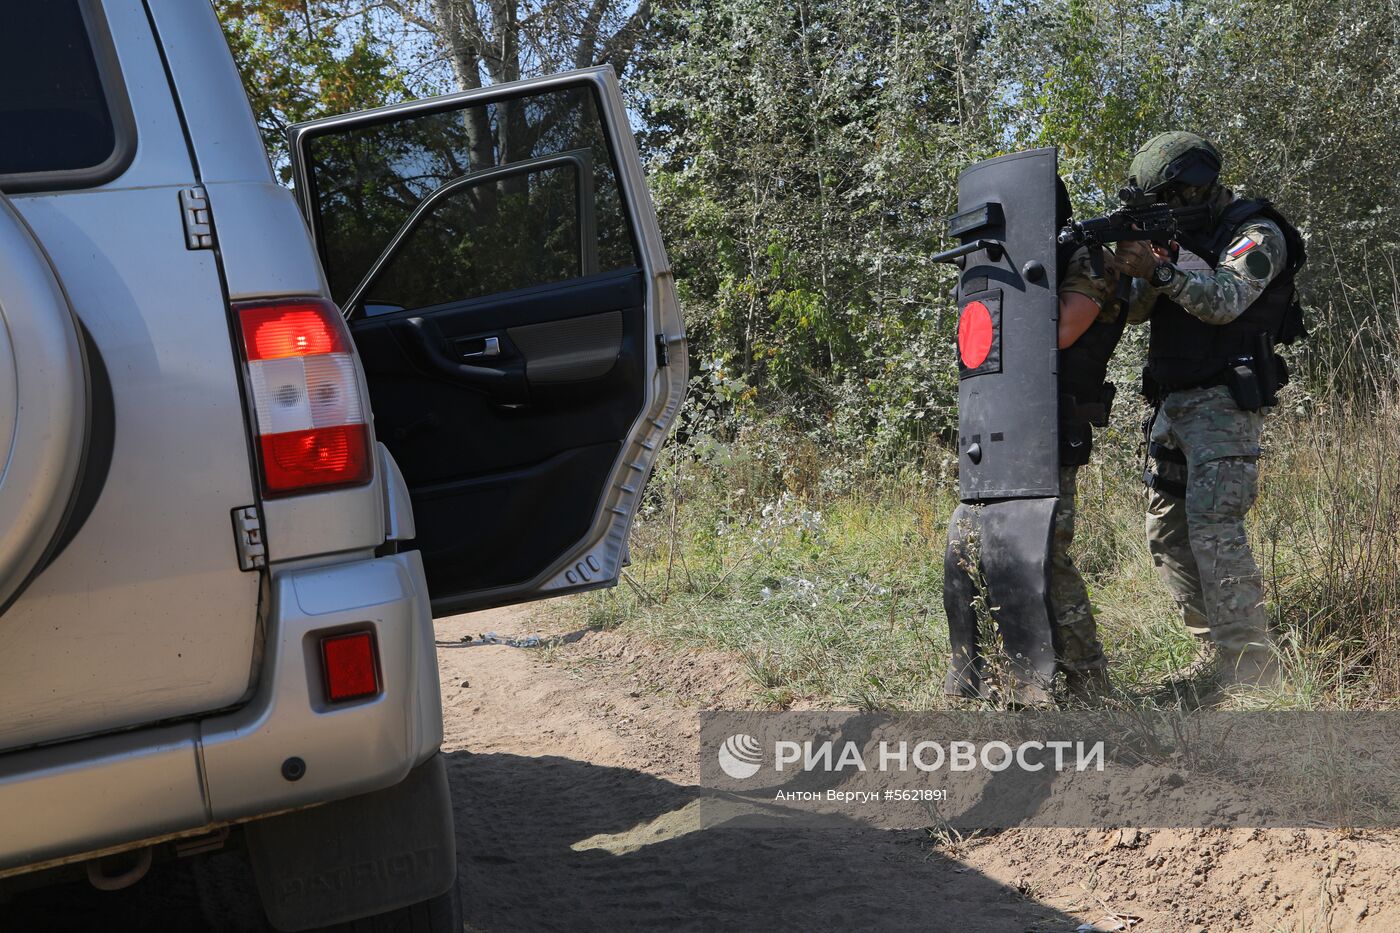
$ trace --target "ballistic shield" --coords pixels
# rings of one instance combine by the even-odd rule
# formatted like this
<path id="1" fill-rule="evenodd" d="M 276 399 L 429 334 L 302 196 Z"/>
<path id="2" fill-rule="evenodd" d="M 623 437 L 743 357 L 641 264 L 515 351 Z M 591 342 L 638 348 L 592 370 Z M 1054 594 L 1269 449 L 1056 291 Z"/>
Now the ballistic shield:
<path id="1" fill-rule="evenodd" d="M 961 503 L 950 521 L 944 571 L 944 599 L 953 657 L 945 689 L 951 693 L 975 697 L 985 692 L 990 637 L 1000 641 L 1001 688 L 1014 703 L 1047 702 L 1055 671 L 1054 625 L 1049 597 L 1050 541 L 1059 485 L 1056 223 L 1055 206 L 1057 159 L 1053 147 L 1011 154 L 972 165 L 959 176 L 959 212 L 950 219 L 950 231 L 961 238 L 958 296 L 959 416 L 959 475 Z"/>

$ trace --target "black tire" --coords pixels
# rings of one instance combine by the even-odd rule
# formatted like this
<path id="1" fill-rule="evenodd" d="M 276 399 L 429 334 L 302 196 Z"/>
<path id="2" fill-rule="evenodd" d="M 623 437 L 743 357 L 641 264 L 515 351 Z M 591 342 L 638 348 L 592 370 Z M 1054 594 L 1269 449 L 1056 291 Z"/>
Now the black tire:
<path id="1" fill-rule="evenodd" d="M 462 933 L 464 925 L 460 891 L 455 882 L 453 887 L 443 894 L 425 901 L 382 914 L 321 929 L 318 933 Z"/>
<path id="2" fill-rule="evenodd" d="M 241 852 L 219 853 L 194 861 L 194 882 L 205 929 L 219 933 L 277 933 L 263 912 L 253 874 Z M 459 889 L 454 881 L 453 887 L 439 896 L 381 914 L 316 929 L 310 933 L 462 933 L 464 923 Z"/>

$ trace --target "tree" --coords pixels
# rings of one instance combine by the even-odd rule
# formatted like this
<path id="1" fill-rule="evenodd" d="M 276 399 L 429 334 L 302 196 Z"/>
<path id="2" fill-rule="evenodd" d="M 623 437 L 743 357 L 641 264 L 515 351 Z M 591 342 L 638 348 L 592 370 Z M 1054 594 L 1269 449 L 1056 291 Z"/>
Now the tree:
<path id="1" fill-rule="evenodd" d="M 406 24 L 430 36 L 450 68 L 457 89 L 464 90 L 519 80 L 525 77 L 609 63 L 620 73 L 625 72 L 646 34 L 651 12 L 650 0 L 400 0 L 383 0 L 375 5 L 393 12 Z"/>
<path id="2" fill-rule="evenodd" d="M 286 148 L 286 129 L 293 123 L 390 103 L 411 96 L 401 68 L 395 63 L 390 50 L 376 34 L 369 19 L 346 17 L 321 0 L 215 0 L 215 8 L 241 75 L 269 155 L 284 183 L 291 178 Z"/>
<path id="3" fill-rule="evenodd" d="M 270 145 L 277 152 L 286 122 L 436 91 L 464 89 L 606 61 L 629 75 L 627 85 L 697 353 L 731 394 L 826 438 L 839 437 L 895 455 L 929 431 L 952 424 L 957 381 L 952 355 L 951 271 L 926 261 L 944 242 L 940 220 L 953 208 L 957 172 L 975 160 L 1028 146 L 1055 145 L 1080 212 L 1112 205 L 1133 151 L 1165 128 L 1190 128 L 1215 140 L 1226 156 L 1225 182 L 1243 193 L 1271 197 L 1305 230 L 1313 259 L 1301 282 L 1305 297 L 1331 321 L 1305 356 L 1357 383 L 1396 343 L 1400 314 L 1375 312 L 1376 301 L 1395 308 L 1400 278 L 1389 263 L 1400 243 L 1400 69 L 1400 0 L 1363 6 L 1311 0 L 874 0 L 860 4 L 807 0 L 778 5 L 753 0 L 484 0 L 218 0 Z M 551 125 L 548 113 L 525 118 L 506 107 L 490 118 L 479 110 L 464 128 L 471 166 L 510 161 Z M 1133 337 L 1120 357 L 1123 376 L 1133 367 Z"/>
<path id="4" fill-rule="evenodd" d="M 1296 357 L 1318 378 L 1353 388 L 1371 385 L 1400 336 L 1396 314 L 1376 311 L 1396 307 L 1397 275 L 1390 258 L 1400 246 L 1400 90 L 1400 4 L 1341 5 L 1323 0 L 1289 0 L 1281 3 L 1229 0 L 1003 0 L 991 9 L 996 39 L 990 57 L 1002 71 L 995 115 L 1017 145 L 1059 145 L 1072 190 L 1093 209 L 1109 205 L 1135 149 L 1150 136 L 1167 129 L 1191 129 L 1215 141 L 1225 157 L 1223 181 L 1240 193 L 1273 199 L 1309 239 L 1310 264 L 1299 280 L 1305 304 L 1314 308 L 1314 341 Z"/>
<path id="5" fill-rule="evenodd" d="M 638 64 L 639 96 L 645 103 L 644 148 L 649 154 L 652 184 L 680 283 L 693 345 L 721 381 L 742 380 L 757 404 L 818 432 L 836 432 L 856 445 L 893 449 L 926 433 L 931 420 L 941 429 L 952 423 L 956 373 L 944 342 L 953 321 L 946 302 L 952 272 L 926 260 L 941 245 L 942 219 L 953 205 L 956 174 L 965 161 L 996 150 L 974 63 L 983 34 L 968 2 L 906 4 L 879 0 L 864 4 L 804 0 L 778 9 L 759 0 L 721 0 L 660 9 L 652 49 Z"/>

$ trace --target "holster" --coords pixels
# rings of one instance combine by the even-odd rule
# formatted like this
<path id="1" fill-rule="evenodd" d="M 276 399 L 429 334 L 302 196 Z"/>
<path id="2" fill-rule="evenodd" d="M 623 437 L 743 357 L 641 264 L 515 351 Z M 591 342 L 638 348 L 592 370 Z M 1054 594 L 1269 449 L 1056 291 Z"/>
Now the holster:
<path id="1" fill-rule="evenodd" d="M 1077 399 L 1077 411 L 1078 417 L 1095 427 L 1107 427 L 1109 423 L 1113 402 L 1116 396 L 1116 385 L 1111 382 L 1103 382 L 1098 399 L 1081 400 Z"/>
<path id="2" fill-rule="evenodd" d="M 1285 362 L 1274 353 L 1272 338 L 1268 333 L 1262 332 L 1255 337 L 1253 355 L 1236 359 L 1225 373 L 1225 382 L 1234 400 L 1241 410 L 1254 412 L 1277 404 L 1277 389 L 1288 382 L 1288 370 Z"/>
<path id="3" fill-rule="evenodd" d="M 1148 441 L 1148 453 L 1157 463 L 1159 469 L 1155 471 L 1149 467 L 1144 469 L 1143 478 L 1144 485 L 1181 500 L 1186 497 L 1186 480 L 1188 473 L 1188 462 L 1184 454 L 1178 449 Z"/>
<path id="4" fill-rule="evenodd" d="M 1255 370 L 1253 358 L 1241 358 L 1226 370 L 1224 376 L 1225 384 L 1237 406 L 1243 411 L 1257 412 L 1264 404 L 1265 385 Z"/>
<path id="5" fill-rule="evenodd" d="M 1092 425 L 1082 414 L 1084 406 L 1078 403 L 1073 395 L 1061 394 L 1059 405 L 1059 445 L 1060 465 L 1065 466 L 1081 466 L 1087 464 L 1090 460 L 1092 449 Z"/>
<path id="6" fill-rule="evenodd" d="M 1149 366 L 1143 366 L 1141 381 L 1141 393 L 1147 402 L 1155 407 L 1160 404 L 1166 393 L 1161 385 L 1151 372 Z"/>

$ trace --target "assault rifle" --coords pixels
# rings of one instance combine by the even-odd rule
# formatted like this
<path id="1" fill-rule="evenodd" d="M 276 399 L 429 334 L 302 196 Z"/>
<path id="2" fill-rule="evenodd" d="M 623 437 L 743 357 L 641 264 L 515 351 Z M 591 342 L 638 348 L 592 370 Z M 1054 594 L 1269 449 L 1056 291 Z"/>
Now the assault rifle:
<path id="1" fill-rule="evenodd" d="M 1107 215 L 1069 223 L 1059 231 L 1057 239 L 1061 245 L 1074 243 L 1088 247 L 1092 272 L 1096 279 L 1104 274 L 1103 246 L 1109 243 L 1134 240 L 1148 240 L 1163 246 L 1179 238 L 1182 227 L 1190 229 L 1207 220 L 1210 208 L 1205 205 L 1175 208 L 1160 202 L 1135 185 L 1129 185 L 1118 192 L 1123 206 Z"/>

